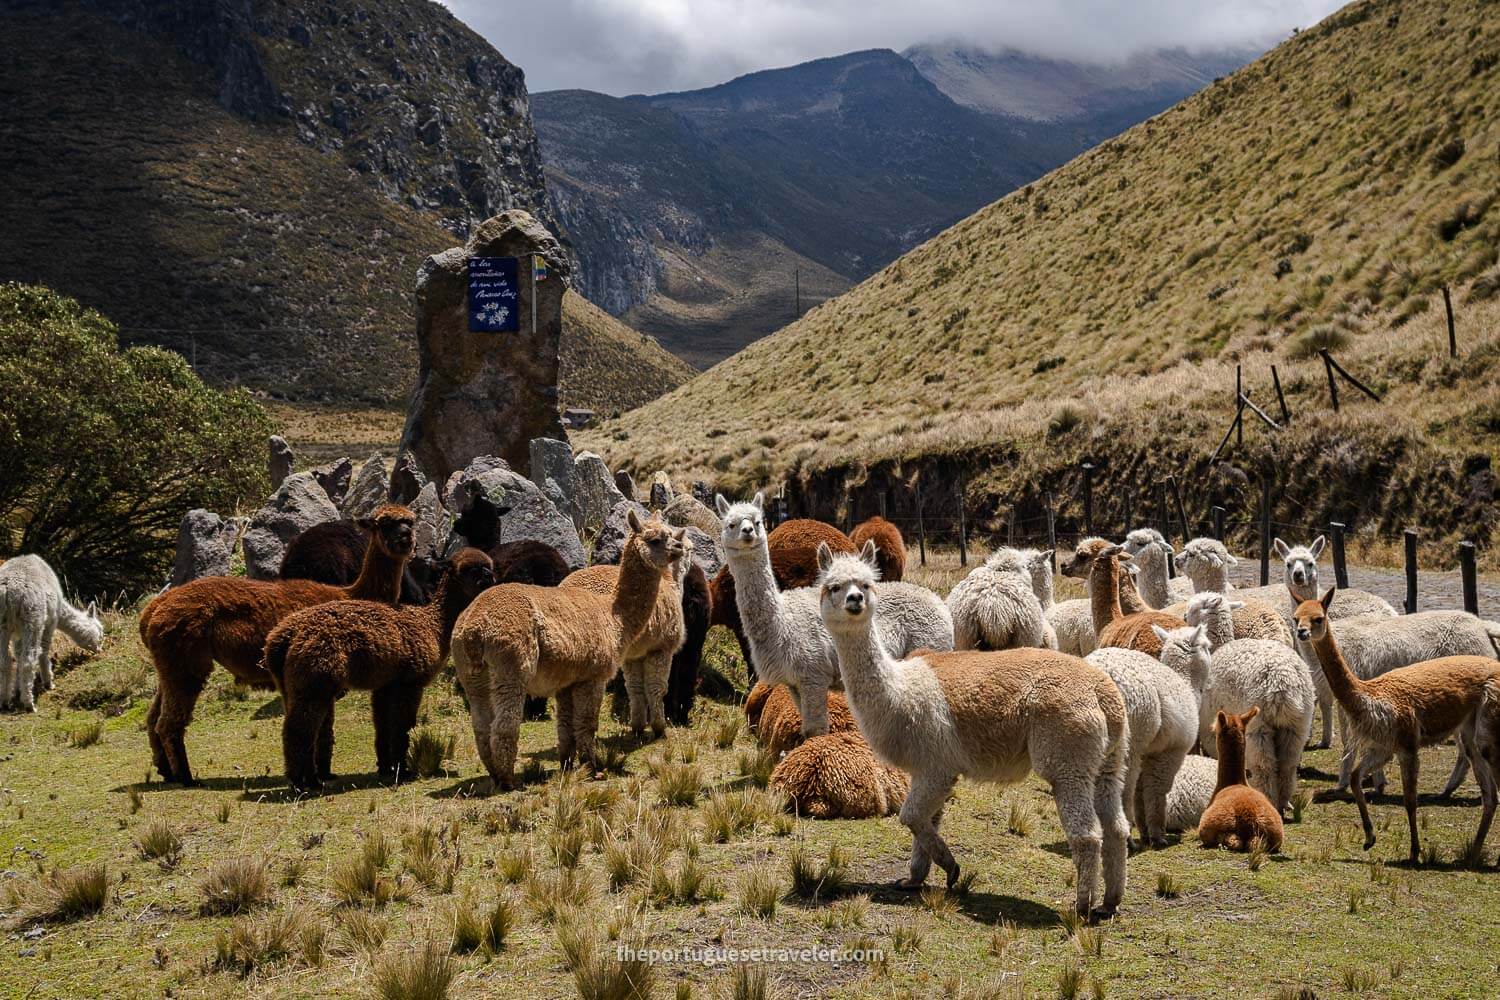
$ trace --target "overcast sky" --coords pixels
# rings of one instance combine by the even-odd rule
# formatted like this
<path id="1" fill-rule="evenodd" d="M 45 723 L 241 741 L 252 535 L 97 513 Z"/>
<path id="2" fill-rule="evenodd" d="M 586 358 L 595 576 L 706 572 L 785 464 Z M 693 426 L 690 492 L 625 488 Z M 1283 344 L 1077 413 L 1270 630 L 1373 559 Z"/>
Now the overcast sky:
<path id="1" fill-rule="evenodd" d="M 744 73 L 877 46 L 900 50 L 917 42 L 959 39 L 983 48 L 1016 48 L 1037 54 L 1100 61 L 1118 60 L 1145 49 L 1181 46 L 1198 49 L 1275 43 L 1296 27 L 1308 27 L 1343 4 L 1336 0 L 827 0 L 440 0 L 526 73 L 530 91 L 581 87 L 616 95 L 688 89 L 716 84 Z"/>

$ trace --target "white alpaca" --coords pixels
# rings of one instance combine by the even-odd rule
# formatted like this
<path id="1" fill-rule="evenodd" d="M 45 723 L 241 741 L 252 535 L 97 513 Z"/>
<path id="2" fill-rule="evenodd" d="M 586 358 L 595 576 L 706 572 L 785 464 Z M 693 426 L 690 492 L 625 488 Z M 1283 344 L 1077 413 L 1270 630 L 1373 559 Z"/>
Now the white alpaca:
<path id="1" fill-rule="evenodd" d="M 1277 641 L 1291 648 L 1292 643 L 1289 625 L 1278 611 L 1265 602 L 1253 599 L 1243 600 L 1231 600 L 1224 594 L 1213 591 L 1200 591 L 1184 604 L 1175 606 L 1189 624 L 1207 624 L 1210 644 L 1215 648 L 1234 640 L 1251 638 Z M 1229 615 L 1221 614 L 1222 606 L 1229 608 Z"/>
<path id="2" fill-rule="evenodd" d="M 1131 557 L 1139 571 L 1138 586 L 1142 599 L 1153 609 L 1162 609 L 1176 601 L 1191 596 L 1193 589 L 1192 581 L 1183 577 L 1169 578 L 1169 556 L 1174 555 L 1170 544 L 1160 532 L 1151 528 L 1139 528 L 1128 533 L 1122 547 Z"/>
<path id="3" fill-rule="evenodd" d="M 1082 657 L 1097 649 L 1097 636 L 1094 628 L 1091 597 L 1068 600 L 1049 605 L 1044 601 L 1044 611 L 1057 639 L 1057 647 L 1059 651 Z M 1094 555 L 1111 543 L 1099 537 L 1089 537 L 1080 541 L 1071 557 L 1063 561 L 1059 568 L 1063 575 L 1084 580 L 1085 591 L 1091 593 L 1089 571 Z"/>
<path id="4" fill-rule="evenodd" d="M 57 576 L 43 559 L 35 555 L 21 555 L 0 565 L 0 708 L 14 706 L 34 711 L 36 690 L 51 690 L 53 683 L 50 653 L 55 631 L 60 629 L 80 646 L 92 652 L 99 652 L 105 631 L 93 603 L 81 612 L 67 601 Z"/>
<path id="5" fill-rule="evenodd" d="M 778 591 L 772 571 L 760 492 L 751 503 L 730 504 L 720 495 L 715 501 L 723 523 L 721 541 L 735 586 L 737 604 L 758 679 L 770 685 L 786 684 L 797 700 L 804 738 L 828 732 L 827 693 L 839 683 L 838 652 L 820 617 L 816 586 Z M 945 602 L 927 589 L 905 582 L 879 583 L 883 606 L 876 623 L 886 647 L 903 656 L 916 649 L 951 650 L 953 646 L 953 622 Z"/>
<path id="6" fill-rule="evenodd" d="M 1048 555 L 1039 551 L 1001 548 L 954 587 L 946 601 L 954 623 L 954 648 L 995 650 L 1022 647 L 1056 648 L 1058 638 L 1046 619 L 1039 589 L 1044 589 L 1050 600 L 1051 574 Z"/>
<path id="7" fill-rule="evenodd" d="M 958 881 L 959 867 L 937 829 L 943 808 L 960 774 L 982 782 L 1015 783 L 1033 770 L 1050 783 L 1075 866 L 1077 913 L 1092 915 L 1102 861 L 1104 888 L 1101 911 L 1113 914 L 1123 897 L 1129 827 L 1121 804 L 1127 724 L 1123 697 L 1107 675 L 1078 658 L 1043 649 L 920 654 L 908 660 L 890 657 L 876 623 L 885 594 L 876 584 L 873 546 L 867 545 L 862 557 L 832 555 L 825 544 L 818 547 L 820 614 L 837 647 L 839 667 L 850 710 L 877 757 L 911 775 L 911 789 L 899 815 L 914 837 L 907 888 L 923 884 L 934 860 L 944 869 L 950 888 Z"/>
<path id="8" fill-rule="evenodd" d="M 1213 538 L 1199 537 L 1186 543 L 1176 559 L 1177 568 L 1190 579 L 1193 593 L 1205 591 L 1227 593 L 1232 586 L 1229 580 L 1229 569 L 1238 564 L 1237 558 L 1231 554 L 1223 543 Z"/>
<path id="9" fill-rule="evenodd" d="M 1430 611 L 1391 618 L 1381 615 L 1370 615 L 1344 619 L 1338 624 L 1338 646 L 1351 670 L 1358 679 L 1369 680 L 1395 669 L 1431 659 L 1460 655 L 1493 657 L 1500 638 L 1500 623 L 1483 620 L 1462 611 Z M 1341 707 L 1338 711 L 1340 740 L 1344 752 L 1340 763 L 1339 790 L 1347 790 L 1352 764 L 1350 726 L 1347 714 Z M 1467 775 L 1469 758 L 1461 751 L 1442 796 L 1452 796 Z M 1386 782 L 1383 768 L 1373 774 L 1376 791 L 1383 791 Z"/>
<path id="10" fill-rule="evenodd" d="M 1213 721 L 1219 711 L 1243 714 L 1258 705 L 1260 712 L 1247 728 L 1246 762 L 1252 786 L 1261 791 L 1281 811 L 1285 813 L 1296 785 L 1298 764 L 1311 727 L 1316 697 L 1311 678 L 1301 657 L 1286 645 L 1272 640 L 1241 639 L 1228 642 L 1214 649 L 1200 707 L 1200 743 L 1206 752 L 1214 744 Z M 1221 600 L 1198 627 L 1206 627 L 1211 634 L 1232 634 L 1231 609 Z M 1169 633 L 1157 628 L 1158 636 L 1165 641 Z"/>
<path id="11" fill-rule="evenodd" d="M 1123 798 L 1127 819 L 1140 829 L 1141 839 L 1157 849 L 1166 845 L 1168 796 L 1178 769 L 1197 738 L 1199 699 L 1187 678 L 1145 653 L 1126 648 L 1110 647 L 1095 650 L 1085 660 L 1104 671 L 1116 684 L 1124 699 L 1128 720 L 1126 764 Z"/>
<path id="12" fill-rule="evenodd" d="M 1169 832 L 1180 832 L 1196 830 L 1203 812 L 1211 802 L 1217 783 L 1217 760 L 1199 755 L 1190 755 L 1185 758 L 1174 779 L 1167 801 L 1167 828 Z"/>

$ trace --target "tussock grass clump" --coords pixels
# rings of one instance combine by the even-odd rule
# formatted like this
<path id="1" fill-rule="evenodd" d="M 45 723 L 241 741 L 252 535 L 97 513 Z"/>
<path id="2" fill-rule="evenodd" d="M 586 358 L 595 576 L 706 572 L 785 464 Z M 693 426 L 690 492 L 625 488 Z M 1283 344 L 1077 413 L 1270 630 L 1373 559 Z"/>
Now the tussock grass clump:
<path id="1" fill-rule="evenodd" d="M 549 843 L 551 853 L 555 861 L 560 867 L 569 869 L 577 867 L 582 859 L 586 847 L 588 830 L 582 825 L 554 832 Z"/>
<path id="2" fill-rule="evenodd" d="M 1380 985 L 1379 978 L 1376 972 L 1370 969 L 1351 966 L 1346 966 L 1340 970 L 1340 983 L 1344 992 L 1352 994 L 1361 994 L 1375 991 Z"/>
<path id="3" fill-rule="evenodd" d="M 914 920 L 896 926 L 891 933 L 893 950 L 899 954 L 906 954 L 915 952 L 920 950 L 926 938 L 927 930 L 926 925 Z"/>
<path id="4" fill-rule="evenodd" d="M 1030 803 L 1019 795 L 1011 795 L 1008 802 L 1007 831 L 1013 835 L 1024 838 L 1029 837 L 1034 829 L 1036 821 L 1036 814 Z"/>
<path id="5" fill-rule="evenodd" d="M 747 963 L 740 963 L 735 966 L 728 990 L 728 995 L 734 1000 L 768 1000 L 776 995 L 767 966 Z"/>
<path id="6" fill-rule="evenodd" d="M 529 874 L 524 887 L 526 902 L 538 919 L 547 924 L 555 923 L 561 914 L 570 909 L 586 907 L 596 895 L 596 885 L 589 873 L 582 869 L 564 869 L 552 874 L 533 871 Z"/>
<path id="7" fill-rule="evenodd" d="M 1086 978 L 1084 971 L 1080 964 L 1074 960 L 1069 960 L 1058 971 L 1057 996 L 1060 1000 L 1076 1000 L 1081 996 Z"/>
<path id="8" fill-rule="evenodd" d="M 579 997 L 583 1000 L 644 1000 L 654 994 L 656 972 L 644 957 L 632 956 L 622 960 L 617 959 L 615 949 L 602 947 L 598 936 L 576 928 L 572 920 L 558 927 L 559 944 L 567 959 Z"/>
<path id="9" fill-rule="evenodd" d="M 247 976 L 258 969 L 289 962 L 296 954 L 309 966 L 319 966 L 323 961 L 327 930 L 319 917 L 303 908 L 268 912 L 254 917 L 241 917 L 216 935 L 213 967 Z"/>
<path id="10" fill-rule="evenodd" d="M 1292 809 L 1292 822 L 1301 823 L 1307 808 L 1313 802 L 1313 794 L 1311 790 L 1306 788 L 1301 788 L 1290 798 L 1290 805 Z"/>
<path id="11" fill-rule="evenodd" d="M 501 880 L 508 884 L 518 884 L 524 881 L 533 867 L 533 858 L 529 845 L 524 845 L 504 852 L 497 857 L 496 870 Z"/>
<path id="12" fill-rule="evenodd" d="M 781 810 L 768 808 L 766 798 L 758 788 L 738 791 L 715 791 L 699 813 L 705 832 L 713 843 L 726 843 L 749 831 L 763 818 Z"/>
<path id="13" fill-rule="evenodd" d="M 938 917 L 952 916 L 958 909 L 956 898 L 943 888 L 934 886 L 922 889 L 918 897 L 918 903 L 921 909 Z"/>
<path id="14" fill-rule="evenodd" d="M 436 940 L 429 940 L 422 945 L 403 949 L 388 955 L 376 963 L 373 975 L 375 996 L 381 1000 L 444 1000 L 459 969 L 449 956 L 449 949 Z"/>
<path id="15" fill-rule="evenodd" d="M 1264 837 L 1259 835 L 1251 839 L 1247 860 L 1247 864 L 1250 871 L 1254 872 L 1259 870 L 1270 856 L 1269 844 Z"/>
<path id="16" fill-rule="evenodd" d="M 399 881 L 387 877 L 383 871 L 390 859 L 390 846 L 384 835 L 378 832 L 366 838 L 360 851 L 333 869 L 329 879 L 329 889 L 338 904 L 349 906 L 369 905 L 378 908 L 396 899 L 404 897 L 405 892 Z"/>
<path id="17" fill-rule="evenodd" d="M 1174 874 L 1170 872 L 1164 871 L 1158 874 L 1155 892 L 1157 896 L 1166 899 L 1177 899 L 1181 894 L 1181 886 Z"/>
<path id="18" fill-rule="evenodd" d="M 1287 356 L 1293 360 L 1308 360 L 1318 357 L 1321 350 L 1337 353 L 1346 349 L 1354 342 L 1351 334 L 1346 330 L 1333 324 L 1320 324 L 1293 340 L 1287 348 Z"/>
<path id="19" fill-rule="evenodd" d="M 723 719 L 714 729 L 713 740 L 715 746 L 719 749 L 727 749 L 733 745 L 738 738 L 743 727 L 743 718 L 738 714 L 732 714 Z"/>
<path id="20" fill-rule="evenodd" d="M 794 844 L 788 855 L 788 866 L 793 894 L 801 898 L 808 899 L 828 898 L 838 895 L 847 885 L 847 851 L 836 845 L 831 845 L 821 863 L 814 862 L 804 843 Z"/>
<path id="21" fill-rule="evenodd" d="M 1055 407 L 1047 425 L 1047 436 L 1053 438 L 1062 437 L 1084 426 L 1089 420 L 1089 411 L 1077 402 L 1062 402 Z"/>
<path id="22" fill-rule="evenodd" d="M 206 915 L 234 915 L 269 902 L 272 891 L 266 860 L 259 858 L 235 857 L 218 861 L 199 885 L 203 899 L 199 910 Z"/>
<path id="23" fill-rule="evenodd" d="M 22 893 L 17 915 L 19 922 L 65 923 L 85 918 L 101 912 L 109 902 L 111 883 L 106 868 L 102 863 L 63 869 L 54 869 Z"/>
<path id="24" fill-rule="evenodd" d="M 748 869 L 742 874 L 737 883 L 738 908 L 741 913 L 763 919 L 774 917 L 778 903 L 783 893 L 783 887 L 773 871 L 765 865 L 759 865 Z"/>
<path id="25" fill-rule="evenodd" d="M 348 909 L 341 911 L 339 921 L 341 929 L 351 948 L 368 952 L 378 951 L 383 944 L 388 932 L 388 925 L 385 919 L 368 910 L 360 909 Z"/>
<path id="26" fill-rule="evenodd" d="M 451 930 L 451 939 L 450 950 L 456 954 L 469 954 L 480 948 L 484 938 L 484 928 L 482 919 L 471 898 L 466 895 L 453 902 L 450 918 Z"/>
<path id="27" fill-rule="evenodd" d="M 103 733 L 103 725 L 99 720 L 74 726 L 70 730 L 68 736 L 69 745 L 77 750 L 95 745 L 101 740 Z"/>
<path id="28" fill-rule="evenodd" d="M 698 902 L 702 900 L 719 898 L 722 894 L 714 880 L 710 878 L 707 871 L 695 857 L 684 856 L 674 870 L 660 864 L 652 871 L 649 890 L 652 901 L 659 906 L 673 904 L 684 905 Z"/>
<path id="29" fill-rule="evenodd" d="M 227 824 L 231 815 L 231 807 L 229 801 L 221 801 L 216 808 L 215 814 L 217 821 L 221 824 Z"/>
<path id="30" fill-rule="evenodd" d="M 456 745 L 454 736 L 450 733 L 445 737 L 429 726 L 420 726 L 411 734 L 405 767 L 408 774 L 421 778 L 437 777 L 444 773 L 444 761 L 453 756 Z"/>
<path id="31" fill-rule="evenodd" d="M 663 803 L 671 806 L 686 807 L 694 806 L 697 802 L 704 783 L 704 775 L 702 769 L 695 764 L 683 762 L 679 763 L 664 763 L 659 766 L 657 777 L 659 798 Z"/>
<path id="32" fill-rule="evenodd" d="M 137 849 L 144 860 L 157 860 L 165 869 L 175 866 L 182 856 L 182 842 L 180 836 L 163 820 L 153 820 L 136 838 Z"/>
<path id="33" fill-rule="evenodd" d="M 739 774 L 755 787 L 764 789 L 768 785 L 770 776 L 777 762 L 774 756 L 763 748 L 739 753 L 737 761 Z"/>
<path id="34" fill-rule="evenodd" d="M 492 957 L 504 949 L 507 941 L 518 920 L 518 915 L 515 904 L 508 896 L 501 895 L 492 904 L 480 913 L 480 948 L 485 956 Z"/>

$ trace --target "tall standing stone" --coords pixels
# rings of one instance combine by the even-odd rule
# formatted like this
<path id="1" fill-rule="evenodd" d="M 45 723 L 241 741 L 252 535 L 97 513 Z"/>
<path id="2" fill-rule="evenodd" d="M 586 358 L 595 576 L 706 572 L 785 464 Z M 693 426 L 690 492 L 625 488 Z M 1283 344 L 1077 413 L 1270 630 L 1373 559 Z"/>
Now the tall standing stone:
<path id="1" fill-rule="evenodd" d="M 243 522 L 236 518 L 224 519 L 215 513 L 202 509 L 195 509 L 188 512 L 181 523 L 169 586 L 175 587 L 203 577 L 214 576 L 228 576 L 231 572 L 231 559 L 234 546 L 243 527 Z"/>
<path id="2" fill-rule="evenodd" d="M 269 438 L 269 447 L 268 470 L 271 486 L 273 490 L 279 487 L 284 480 L 291 474 L 294 466 L 294 453 L 285 439 L 278 435 L 274 435 Z"/>
<path id="3" fill-rule="evenodd" d="M 501 456 L 515 471 L 529 470 L 529 442 L 536 438 L 567 439 L 558 412 L 558 377 L 563 295 L 569 264 L 562 246 L 535 218 L 522 210 L 509 210 L 476 226 L 466 244 L 427 258 L 419 270 L 416 289 L 419 366 L 417 386 L 400 444 L 431 482 L 444 482 L 478 455 Z M 517 332 L 473 332 L 470 328 L 468 262 L 471 257 L 517 258 Z M 534 255 L 545 262 L 546 278 L 536 283 L 531 278 Z"/>

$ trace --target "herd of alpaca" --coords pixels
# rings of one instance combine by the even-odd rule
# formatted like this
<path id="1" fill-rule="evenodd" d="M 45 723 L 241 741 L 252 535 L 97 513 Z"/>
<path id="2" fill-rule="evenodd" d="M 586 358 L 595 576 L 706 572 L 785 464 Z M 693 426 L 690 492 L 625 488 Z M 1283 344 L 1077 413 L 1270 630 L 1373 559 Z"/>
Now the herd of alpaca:
<path id="1" fill-rule="evenodd" d="M 560 554 L 538 542 L 498 543 L 498 509 L 479 506 L 454 526 L 459 546 L 414 565 L 415 515 L 390 503 L 363 521 L 319 525 L 289 543 L 279 579 L 205 578 L 166 591 L 145 606 L 138 627 L 159 682 L 145 722 L 154 765 L 166 780 L 193 784 L 184 735 L 216 662 L 243 685 L 275 689 L 282 698 L 284 775 L 294 789 L 313 792 L 332 777 L 334 703 L 349 690 L 369 691 L 378 775 L 400 778 L 424 692 L 450 658 L 467 701 L 478 753 L 496 791 L 513 789 L 526 699 L 555 699 L 558 759 L 599 772 L 596 737 L 606 684 L 623 675 L 632 733 L 655 738 L 689 720 L 705 634 L 712 623 L 733 627 L 754 685 L 744 705 L 753 732 L 775 761 L 768 781 L 799 814 L 816 819 L 899 816 L 913 843 L 904 888 L 923 886 L 936 863 L 952 888 L 961 870 L 939 827 L 958 777 L 1010 785 L 1034 773 L 1049 783 L 1074 866 L 1075 910 L 1085 918 L 1114 915 L 1123 897 L 1132 829 L 1147 847 L 1163 849 L 1174 831 L 1232 850 L 1279 849 L 1316 711 L 1328 746 L 1336 716 L 1343 747 L 1339 787 L 1353 790 L 1369 849 L 1376 841 L 1364 789 L 1394 757 L 1400 766 L 1412 860 L 1420 855 L 1416 789 L 1419 748 L 1454 739 L 1458 752 L 1445 797 L 1473 770 L 1483 805 L 1471 851 L 1480 854 L 1496 808 L 1500 747 L 1500 625 L 1450 610 L 1398 616 L 1387 602 L 1363 591 L 1318 591 L 1317 558 L 1324 546 L 1274 544 L 1285 574 L 1277 587 L 1234 589 L 1228 575 L 1236 560 L 1218 540 L 1194 538 L 1177 554 L 1155 530 L 1131 531 L 1122 543 L 1084 538 L 1058 568 L 1086 585 L 1086 598 L 1056 602 L 1052 552 L 1001 547 L 942 597 L 902 578 L 906 547 L 893 523 L 873 517 L 850 534 L 808 519 L 768 530 L 762 495 L 740 504 L 716 496 L 724 569 L 710 581 L 694 561 L 686 530 L 630 512 L 619 564 L 568 572 Z M 105 632 L 95 609 L 75 609 L 47 564 L 32 555 L 0 564 L 0 702 L 29 710 L 51 684 L 50 647 L 56 629 L 96 652 Z"/>

